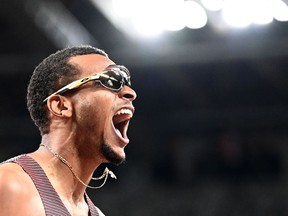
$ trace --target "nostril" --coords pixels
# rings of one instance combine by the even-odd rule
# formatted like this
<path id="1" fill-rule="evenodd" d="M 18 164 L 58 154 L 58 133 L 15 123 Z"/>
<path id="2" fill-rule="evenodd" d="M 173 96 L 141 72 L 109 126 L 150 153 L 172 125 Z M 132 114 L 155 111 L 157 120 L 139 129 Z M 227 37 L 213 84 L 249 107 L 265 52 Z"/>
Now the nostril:
<path id="1" fill-rule="evenodd" d="M 127 100 L 131 101 L 135 100 L 136 96 L 136 93 L 134 94 L 127 93 L 122 96 Z"/>
<path id="2" fill-rule="evenodd" d="M 127 99 L 131 101 L 135 100 L 136 96 L 137 96 L 135 91 L 130 87 L 126 86 L 124 86 L 120 92 L 120 93 L 122 96 L 122 97 Z"/>
<path id="3" fill-rule="evenodd" d="M 135 97 L 131 94 L 126 93 L 125 95 L 124 93 L 124 97 L 128 99 L 131 99 Z"/>

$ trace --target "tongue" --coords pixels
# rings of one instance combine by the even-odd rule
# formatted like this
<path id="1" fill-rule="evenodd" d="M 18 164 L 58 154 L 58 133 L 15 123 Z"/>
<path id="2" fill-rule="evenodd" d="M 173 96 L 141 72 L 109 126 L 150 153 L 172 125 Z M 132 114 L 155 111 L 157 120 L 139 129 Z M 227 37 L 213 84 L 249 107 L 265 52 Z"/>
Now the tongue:
<path id="1" fill-rule="evenodd" d="M 128 114 L 123 114 L 119 115 L 115 115 L 113 118 L 113 121 L 114 125 L 124 121 L 128 119 L 129 119 L 130 115 Z"/>

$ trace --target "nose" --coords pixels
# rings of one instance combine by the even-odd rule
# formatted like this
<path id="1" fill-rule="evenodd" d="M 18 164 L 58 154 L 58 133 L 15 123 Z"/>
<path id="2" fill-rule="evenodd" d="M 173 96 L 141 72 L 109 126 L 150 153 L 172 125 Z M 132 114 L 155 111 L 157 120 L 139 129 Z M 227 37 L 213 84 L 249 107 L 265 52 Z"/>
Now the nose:
<path id="1" fill-rule="evenodd" d="M 119 97 L 123 98 L 132 102 L 132 101 L 136 99 L 137 95 L 135 91 L 130 87 L 125 85 L 119 92 Z"/>

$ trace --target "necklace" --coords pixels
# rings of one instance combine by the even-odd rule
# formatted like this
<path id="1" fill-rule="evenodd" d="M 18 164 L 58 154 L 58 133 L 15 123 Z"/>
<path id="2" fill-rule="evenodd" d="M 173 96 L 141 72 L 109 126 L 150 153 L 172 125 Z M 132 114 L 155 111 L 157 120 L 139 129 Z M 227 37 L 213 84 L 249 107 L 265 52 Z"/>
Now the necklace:
<path id="1" fill-rule="evenodd" d="M 69 162 L 55 151 L 50 147 L 44 144 L 40 144 L 40 146 L 42 146 L 46 148 L 49 152 L 57 158 L 64 164 L 69 168 L 75 178 L 83 185 L 89 188 L 94 189 L 98 189 L 104 186 L 109 175 L 110 175 L 111 178 L 117 179 L 117 178 L 113 172 L 111 171 L 106 167 L 103 173 L 100 177 L 93 177 L 90 179 L 95 180 L 100 180 L 104 178 L 104 182 L 99 186 L 91 186 L 83 182 L 74 171 L 72 167 Z"/>

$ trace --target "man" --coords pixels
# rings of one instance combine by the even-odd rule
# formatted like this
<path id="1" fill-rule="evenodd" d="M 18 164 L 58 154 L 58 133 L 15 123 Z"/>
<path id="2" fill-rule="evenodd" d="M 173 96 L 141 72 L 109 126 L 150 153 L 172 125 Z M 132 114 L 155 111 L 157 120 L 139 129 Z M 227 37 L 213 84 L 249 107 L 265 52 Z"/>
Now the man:
<path id="1" fill-rule="evenodd" d="M 87 187 L 93 187 L 88 185 L 96 168 L 102 163 L 110 162 L 118 165 L 126 159 L 124 149 L 129 141 L 127 134 L 128 124 L 134 113 L 132 102 L 136 97 L 136 93 L 132 90 L 130 80 L 130 72 L 123 66 L 117 65 L 110 59 L 104 51 L 90 46 L 80 46 L 65 49 L 52 54 L 41 62 L 34 71 L 28 87 L 27 104 L 31 117 L 39 129 L 42 137 L 40 147 L 34 152 L 13 158 L 1 164 L 0 169 L 0 215 L 10 216 L 75 215 L 104 215 L 99 209 L 95 207 L 85 192 Z M 105 182 L 109 174 L 114 177 L 110 170 L 105 170 L 103 182 Z"/>

